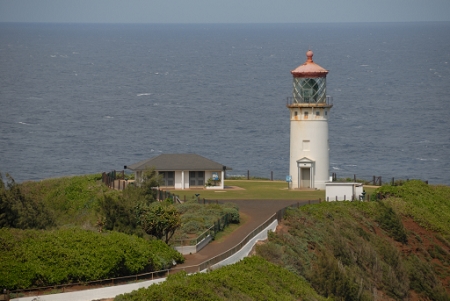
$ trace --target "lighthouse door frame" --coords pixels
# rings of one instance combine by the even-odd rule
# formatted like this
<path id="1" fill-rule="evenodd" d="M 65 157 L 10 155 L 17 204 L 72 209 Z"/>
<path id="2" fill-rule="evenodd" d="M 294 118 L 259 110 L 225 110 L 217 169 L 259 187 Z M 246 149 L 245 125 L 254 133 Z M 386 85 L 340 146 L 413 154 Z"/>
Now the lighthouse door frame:
<path id="1" fill-rule="evenodd" d="M 297 187 L 301 189 L 310 188 L 315 188 L 314 183 L 315 165 L 315 161 L 312 160 L 306 157 L 301 158 L 303 159 L 297 160 L 298 175 L 297 179 L 298 179 Z M 309 169 L 309 187 L 304 187 L 304 186 L 302 182 L 302 169 Z"/>

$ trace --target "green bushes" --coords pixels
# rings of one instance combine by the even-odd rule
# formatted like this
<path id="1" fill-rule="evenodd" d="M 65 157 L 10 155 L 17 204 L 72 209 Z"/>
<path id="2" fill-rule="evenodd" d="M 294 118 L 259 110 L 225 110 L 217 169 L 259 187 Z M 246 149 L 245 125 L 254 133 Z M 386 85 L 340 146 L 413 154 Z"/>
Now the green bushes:
<path id="1" fill-rule="evenodd" d="M 409 273 L 399 251 L 392 244 L 387 235 L 376 232 L 377 217 L 388 215 L 387 220 L 400 228 L 396 222 L 400 222 L 398 216 L 385 205 L 377 202 L 364 203 L 360 202 L 334 202 L 302 207 L 297 210 L 289 210 L 282 223 L 290 232 L 270 235 L 268 243 L 257 247 L 257 253 L 272 262 L 280 264 L 286 268 L 299 274 L 306 278 L 319 293 L 326 297 L 333 297 L 346 300 L 372 300 L 374 289 L 381 290 L 387 295 L 395 299 L 402 299 L 408 296 L 409 287 Z M 386 234 L 390 234 L 390 229 L 386 228 Z"/>
<path id="2" fill-rule="evenodd" d="M 110 190 L 101 183 L 101 174 L 94 174 L 88 175 L 65 177 L 50 179 L 34 182 L 26 182 L 18 184 L 23 194 L 37 203 L 43 204 L 50 215 L 55 217 L 55 226 L 74 225 L 82 226 L 93 229 L 97 218 L 97 210 L 100 202 L 105 196 L 118 194 L 118 192 Z"/>
<path id="3" fill-rule="evenodd" d="M 410 216 L 423 227 L 440 232 L 446 239 L 450 241 L 450 201 L 450 187 L 446 186 L 431 186 L 417 180 L 406 181 L 403 186 L 382 186 L 376 191 L 388 199 L 386 201 L 395 210 L 402 211 L 403 216 Z"/>
<path id="4" fill-rule="evenodd" d="M 16 184 L 13 178 L 7 175 L 7 185 L 4 184 L 2 176 L 0 172 L 0 227 L 10 227 L 24 229 L 31 229 L 29 228 L 42 229 L 49 228 L 55 226 L 55 221 L 53 213 L 45 207 L 41 201 L 35 200 L 23 193 L 20 185 Z"/>
<path id="5" fill-rule="evenodd" d="M 2 269 L 0 269 L 0 286 L 10 289 L 27 288 L 35 286 L 45 286 L 66 283 L 90 281 L 139 273 L 146 271 L 160 270 L 171 267 L 173 261 L 184 262 L 183 256 L 160 241 L 149 241 L 133 236 L 128 236 L 117 232 L 99 233 L 78 229 L 69 229 L 50 231 L 28 230 L 9 229 L 3 228 L 0 232 L 0 252 L 2 260 Z"/>
<path id="6" fill-rule="evenodd" d="M 397 241 L 406 244 L 407 242 L 407 235 L 402 223 L 399 217 L 393 210 L 393 209 L 387 206 L 383 203 L 379 203 L 379 214 L 376 218 L 376 220 L 380 225 L 381 228 L 388 232 L 391 237 Z"/>
<path id="7" fill-rule="evenodd" d="M 296 275 L 276 265 L 270 263 L 257 256 L 245 258 L 245 259 L 236 264 L 224 267 L 208 273 L 200 273 L 189 276 L 182 272 L 169 276 L 165 282 L 135 291 L 131 293 L 117 296 L 114 301 L 162 300 L 325 300 L 316 293 L 303 278 Z"/>
<path id="8" fill-rule="evenodd" d="M 446 301 L 450 300 L 450 297 L 445 290 L 445 289 L 437 278 L 428 264 L 422 261 L 417 257 L 417 256 L 413 255 L 407 258 L 407 264 L 409 272 L 410 282 L 411 288 L 418 292 L 430 297 L 433 300 Z"/>
<path id="9" fill-rule="evenodd" d="M 214 225 L 215 222 L 224 215 L 228 213 L 231 218 L 230 223 L 240 223 L 240 217 L 238 208 L 233 203 L 219 204 L 200 204 L 193 200 L 192 200 L 176 206 L 177 210 L 181 213 L 181 227 L 175 234 L 175 239 L 182 239 L 190 235 L 199 235 Z"/>

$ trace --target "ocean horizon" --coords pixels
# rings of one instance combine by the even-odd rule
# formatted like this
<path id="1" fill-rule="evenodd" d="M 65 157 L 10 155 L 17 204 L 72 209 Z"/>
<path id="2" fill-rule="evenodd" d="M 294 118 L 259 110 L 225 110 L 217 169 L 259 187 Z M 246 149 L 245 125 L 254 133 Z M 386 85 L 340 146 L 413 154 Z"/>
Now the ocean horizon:
<path id="1" fill-rule="evenodd" d="M 284 180 L 289 171 L 289 111 L 286 107 L 286 98 L 292 96 L 292 76 L 290 72 L 306 60 L 305 52 L 310 49 L 314 52 L 314 61 L 329 71 L 327 78 L 327 94 L 334 98 L 329 118 L 330 175 L 370 180 L 374 176 L 382 176 L 384 182 L 394 179 L 421 179 L 430 183 L 450 185 L 450 110 L 448 106 L 450 91 L 450 22 L 394 23 L 217 24 L 86 24 L 0 23 L 0 172 L 10 174 L 17 182 L 116 170 L 162 153 L 196 153 L 232 168 L 228 175 L 256 176 Z"/>

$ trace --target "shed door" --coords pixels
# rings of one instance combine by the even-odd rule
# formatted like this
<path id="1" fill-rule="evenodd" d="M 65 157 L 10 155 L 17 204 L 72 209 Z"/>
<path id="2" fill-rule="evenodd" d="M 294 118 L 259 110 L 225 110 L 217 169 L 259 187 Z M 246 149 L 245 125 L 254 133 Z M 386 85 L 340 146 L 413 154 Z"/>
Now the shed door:
<path id="1" fill-rule="evenodd" d="M 311 169 L 309 168 L 301 168 L 301 180 L 300 187 L 303 188 L 310 188 L 310 179 Z"/>

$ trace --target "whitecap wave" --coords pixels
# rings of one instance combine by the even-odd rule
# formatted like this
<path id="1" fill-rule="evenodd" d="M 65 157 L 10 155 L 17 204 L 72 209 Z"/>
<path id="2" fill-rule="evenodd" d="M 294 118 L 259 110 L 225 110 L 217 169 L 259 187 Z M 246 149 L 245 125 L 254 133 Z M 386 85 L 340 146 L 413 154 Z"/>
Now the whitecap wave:
<path id="1" fill-rule="evenodd" d="M 31 124 L 23 122 L 18 122 L 19 124 L 26 125 L 31 125 Z"/>
<path id="2" fill-rule="evenodd" d="M 333 166 L 332 169 L 335 170 L 340 170 L 340 168 L 336 167 Z"/>
<path id="3" fill-rule="evenodd" d="M 144 96 L 148 96 L 153 94 L 151 93 L 140 93 L 136 95 L 138 96 L 136 97 Z"/>

